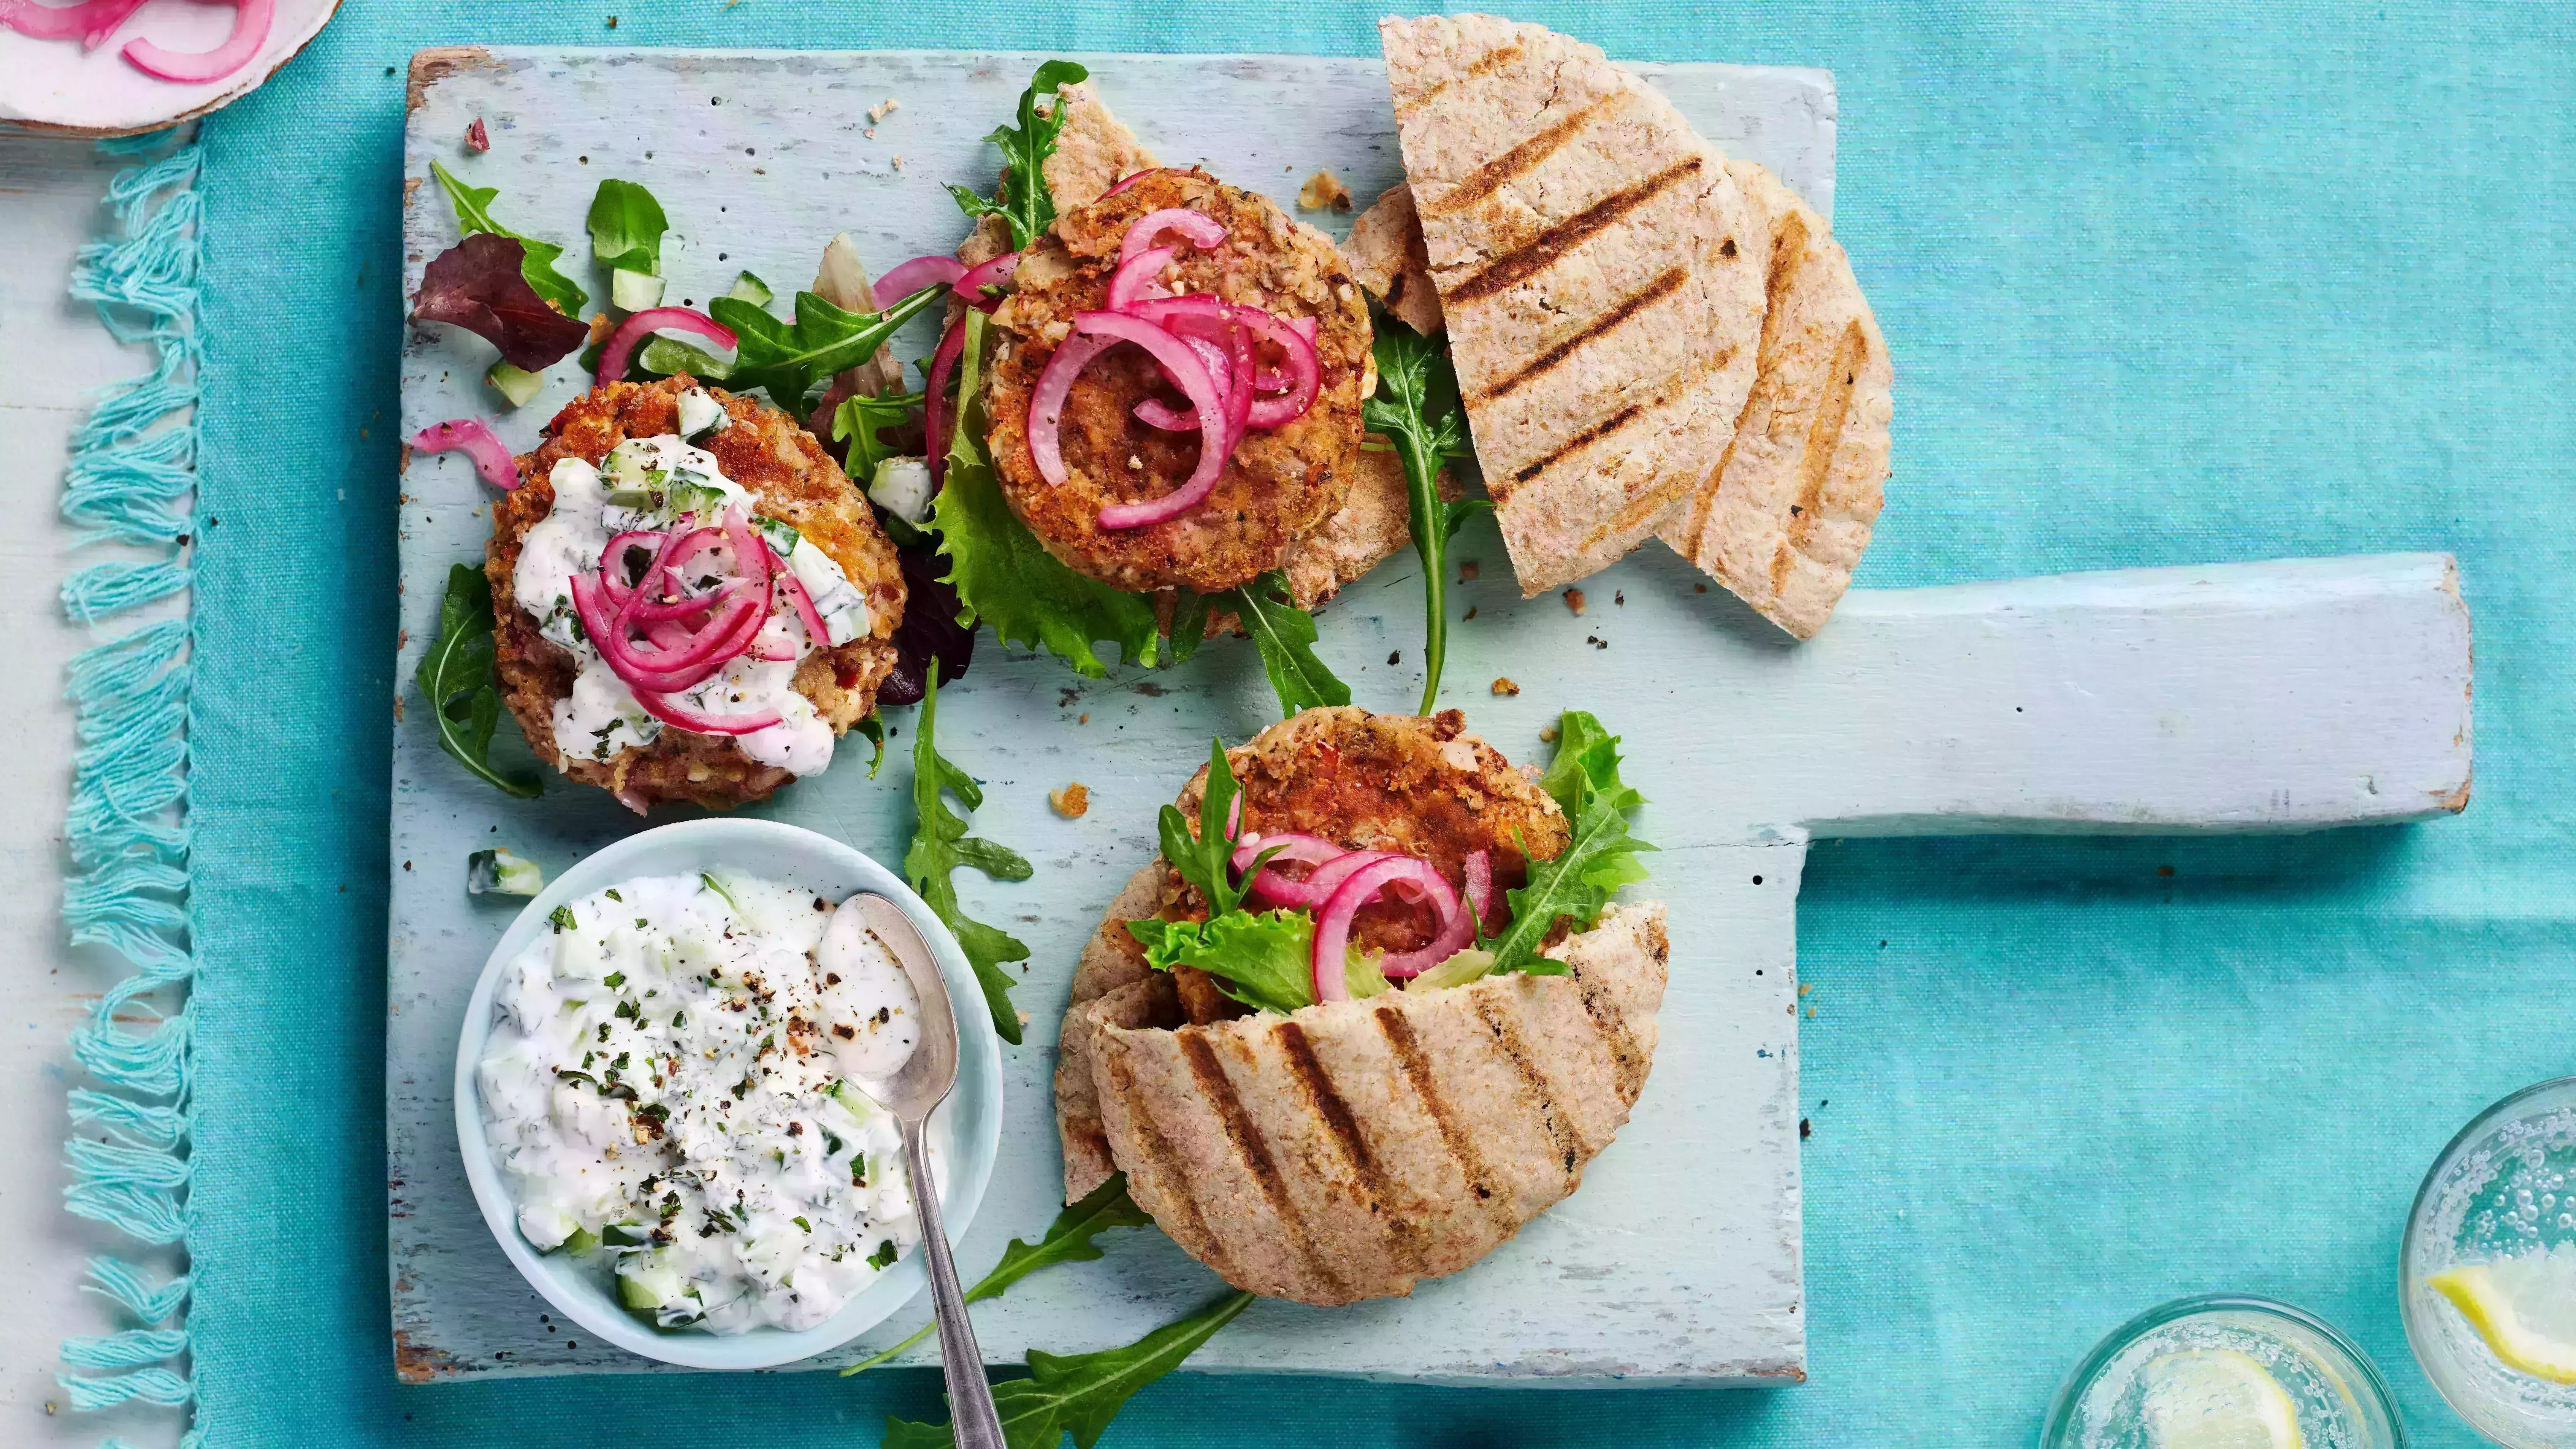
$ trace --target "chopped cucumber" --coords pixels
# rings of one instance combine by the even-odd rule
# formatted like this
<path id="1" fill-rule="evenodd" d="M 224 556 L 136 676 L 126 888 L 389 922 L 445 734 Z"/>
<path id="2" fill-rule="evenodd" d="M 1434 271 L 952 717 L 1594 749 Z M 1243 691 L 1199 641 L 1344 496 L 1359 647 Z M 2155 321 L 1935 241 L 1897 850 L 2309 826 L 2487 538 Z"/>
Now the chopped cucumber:
<path id="1" fill-rule="evenodd" d="M 897 455 L 879 461 L 874 477 L 867 486 L 868 495 L 875 504 L 916 527 L 927 523 L 931 513 L 934 489 L 927 458 Z"/>
<path id="2" fill-rule="evenodd" d="M 795 527 L 780 520 L 764 516 L 754 516 L 753 526 L 782 558 L 792 557 L 801 540 L 801 534 Z"/>
<path id="3" fill-rule="evenodd" d="M 765 307 L 774 299 L 775 293 L 764 281 L 745 269 L 738 276 L 727 295 L 734 299 L 743 301 L 758 307 Z"/>
<path id="4" fill-rule="evenodd" d="M 622 487 L 609 491 L 604 500 L 609 506 L 652 516 L 675 515 L 682 512 L 695 513 L 703 521 L 722 514 L 728 496 L 718 488 L 681 483 L 662 486 Z"/>
<path id="5" fill-rule="evenodd" d="M 702 435 L 724 431 L 732 422 L 722 405 L 703 389 L 692 389 L 681 394 L 678 405 L 680 434 L 685 438 L 695 440 Z"/>
<path id="6" fill-rule="evenodd" d="M 642 1247 L 650 1244 L 649 1230 L 636 1223 L 604 1223 L 599 1234 L 599 1241 L 611 1247 Z"/>
<path id="7" fill-rule="evenodd" d="M 723 381 L 730 375 L 731 364 L 687 343 L 665 337 L 655 337 L 647 342 L 638 355 L 638 360 L 644 371 L 658 377 L 684 373 L 704 381 Z"/>
<path id="8" fill-rule="evenodd" d="M 536 863 L 517 856 L 505 847 L 472 852 L 469 858 L 467 887 L 470 894 L 504 894 L 518 896 L 534 896 L 543 889 L 545 882 L 543 869 Z"/>
<path id="9" fill-rule="evenodd" d="M 612 272 L 611 300 L 613 305 L 628 312 L 639 312 L 658 307 L 663 299 L 665 288 L 665 279 L 646 273 L 620 268 Z"/>
<path id="10" fill-rule="evenodd" d="M 526 406 L 544 386 L 544 378 L 540 373 L 523 370 L 504 361 L 495 363 L 486 373 L 485 381 L 504 396 L 512 407 Z"/>
<path id="11" fill-rule="evenodd" d="M 556 1249 L 579 1256 L 594 1251 L 601 1245 L 600 1238 L 586 1229 L 576 1228 L 572 1234 Z"/>

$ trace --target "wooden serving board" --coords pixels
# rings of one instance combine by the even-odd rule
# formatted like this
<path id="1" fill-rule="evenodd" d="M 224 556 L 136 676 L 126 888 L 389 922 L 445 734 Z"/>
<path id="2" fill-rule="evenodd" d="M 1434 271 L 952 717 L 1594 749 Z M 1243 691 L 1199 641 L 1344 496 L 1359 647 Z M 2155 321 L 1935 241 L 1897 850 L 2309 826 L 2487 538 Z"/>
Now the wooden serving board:
<path id="1" fill-rule="evenodd" d="M 1793 902 L 1811 836 L 1987 830 L 2262 830 L 2410 819 L 2461 807 L 2468 785 L 2468 621 L 2447 559 L 2432 555 L 2139 573 L 1852 596 L 1817 641 L 1796 647 L 1656 545 L 1586 583 L 1581 617 L 1555 594 L 1522 603 L 1491 524 L 1477 523 L 1455 549 L 1482 577 L 1453 591 L 1447 702 L 1515 760 L 1544 760 L 1539 734 L 1564 707 L 1590 708 L 1627 738 L 1656 880 L 1634 891 L 1669 902 L 1674 955 L 1654 1073 L 1630 1123 L 1573 1196 L 1477 1266 L 1398 1299 L 1331 1311 L 1261 1302 L 1195 1356 L 1192 1369 L 1347 1374 L 1448 1383 L 1787 1383 L 1803 1378 Z M 784 290 L 807 281 L 824 240 L 847 229 L 874 267 L 952 246 L 964 227 L 940 182 L 988 183 L 995 160 L 980 138 L 1009 112 L 1039 56 L 474 51 L 425 52 L 414 65 L 406 173 L 407 290 L 456 233 L 427 162 L 499 190 L 496 215 L 579 256 L 590 192 L 610 174 L 649 184 L 671 215 L 671 301 L 702 301 L 747 266 Z M 411 459 L 401 486 L 405 718 L 395 733 L 387 1065 L 394 1335 L 403 1378 L 638 1370 L 643 1362 L 553 1332 L 477 1216 L 459 1168 L 449 1084 L 461 1009 L 510 905 L 464 894 L 465 855 L 502 843 L 557 869 L 638 825 L 601 793 L 559 783 L 538 803 L 506 800 L 443 757 L 410 680 L 450 564 L 481 557 L 489 497 L 461 456 Z M 1038 873 L 1020 886 L 963 878 L 968 909 L 1027 941 L 1027 1044 L 1005 1051 L 1005 1129 L 991 1188 L 957 1255 L 970 1276 L 1047 1223 L 1059 1202 L 1052 1049 L 1076 954 L 1111 894 L 1154 849 L 1153 817 L 1221 736 L 1239 742 L 1276 716 L 1250 647 L 1220 641 L 1183 668 L 1089 680 L 986 640 L 941 709 L 943 751 L 987 784 L 975 831 L 1025 851 Z M 1288 204 L 1308 173 L 1329 167 L 1364 205 L 1400 174 L 1381 65 L 1373 58 L 1085 56 L 1110 103 L 1166 161 L 1195 162 Z M 1216 1279 L 1151 1230 L 1112 1234 L 1105 1259 L 1041 1273 L 976 1315 L 993 1361 L 1121 1344 L 1220 1290 Z M 1835 94 L 1818 71 L 1640 65 L 1712 141 L 1771 165 L 1821 209 L 1830 205 Z M 1321 652 L 1369 708 L 1406 712 L 1419 695 L 1420 581 L 1409 556 L 1384 565 L 1324 612 Z M 896 862 L 910 833 L 906 709 L 883 777 L 871 781 L 855 737 L 833 769 L 760 809 Z M 417 327 L 402 342 L 402 430 L 491 410 L 479 340 Z M 583 380 L 563 366 L 543 398 L 497 424 L 519 449 Z M 1045 792 L 1076 780 L 1093 792 L 1082 820 L 1055 817 Z M 907 1333 L 927 1311 L 915 1304 L 840 1360 Z M 469 156 L 461 136 L 481 116 L 494 147 Z"/>

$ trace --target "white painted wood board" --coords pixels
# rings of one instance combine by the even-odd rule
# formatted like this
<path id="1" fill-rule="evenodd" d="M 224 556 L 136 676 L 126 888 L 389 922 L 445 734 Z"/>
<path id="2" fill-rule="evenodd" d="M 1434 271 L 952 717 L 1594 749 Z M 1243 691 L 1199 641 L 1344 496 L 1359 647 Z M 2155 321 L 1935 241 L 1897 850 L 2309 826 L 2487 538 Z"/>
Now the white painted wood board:
<path id="1" fill-rule="evenodd" d="M 1537 732 L 1567 706 L 1593 709 L 1628 739 L 1660 896 L 1671 904 L 1675 956 L 1656 1069 L 1632 1121 L 1574 1196 L 1481 1264 L 1399 1300 L 1330 1311 L 1262 1302 L 1192 1359 L 1194 1370 L 1354 1374 L 1445 1383 L 1784 1383 L 1804 1376 L 1796 1127 L 1795 892 L 1811 835 L 1972 830 L 2279 829 L 2419 818 L 2455 806 L 2468 780 L 2467 615 L 2438 556 L 2185 570 L 1853 596 L 1818 641 L 1796 647 L 1657 547 L 1589 581 L 1584 618 L 1553 596 L 1520 602 L 1489 524 L 1460 541 L 1485 576 L 1458 589 L 1446 700 L 1515 759 L 1543 758 Z M 523 231 L 574 241 L 596 177 L 617 174 L 653 185 L 680 233 L 665 250 L 676 299 L 702 298 L 746 265 L 778 284 L 804 280 L 823 238 L 850 229 L 875 265 L 950 245 L 962 225 L 936 183 L 990 174 L 980 138 L 1012 104 L 1036 57 L 450 51 L 419 67 L 405 173 L 416 184 L 433 155 L 502 193 L 495 210 Z M 1111 893 L 1153 851 L 1153 817 L 1220 734 L 1239 741 L 1275 714 L 1249 648 L 1213 645 L 1184 669 L 1083 682 L 1056 663 L 990 647 L 942 708 L 945 751 L 988 784 L 975 829 L 1026 851 L 1039 873 L 1019 887 L 967 881 L 967 906 L 1029 942 L 1028 1044 L 1008 1052 L 1004 1157 L 958 1257 L 971 1274 L 1052 1216 L 1059 1172 L 1051 1115 L 1052 1043 L 1076 952 Z M 416 702 L 395 734 L 388 1094 L 396 1362 L 407 1378 L 644 1369 L 594 1345 L 568 1347 L 487 1236 L 459 1177 L 446 1083 L 464 995 L 507 914 L 462 894 L 464 854 L 503 841 L 557 867 L 635 827 L 604 795 L 562 787 L 532 806 L 500 798 L 440 756 Z M 1306 173 L 1332 167 L 1365 203 L 1397 170 L 1380 66 L 1372 59 L 1108 57 L 1092 61 L 1108 99 L 1167 161 L 1195 160 L 1288 202 Z M 1157 1233 L 1132 1232 L 1098 1262 L 1049 1271 L 977 1312 L 982 1345 L 995 1362 L 1128 1341 L 1218 1286 Z M 1821 206 L 1830 199 L 1832 89 L 1820 72 L 1646 66 L 1712 140 L 1772 164 Z M 1367 706 L 1409 710 L 1418 691 L 1419 577 L 1401 558 L 1355 586 L 1324 615 L 1322 652 Z M 402 485 L 405 689 L 450 562 L 480 556 L 486 496 L 454 457 L 413 460 Z M 910 830 L 900 759 L 875 783 L 848 759 L 762 809 L 894 860 Z M 485 409 L 482 344 L 416 330 L 404 340 L 403 429 Z M 443 199 L 414 185 L 406 197 L 407 283 L 454 236 Z M 546 397 L 500 425 L 520 448 L 578 381 L 564 368 Z M 1057 819 L 1043 792 L 1074 779 L 1093 789 L 1089 816 Z M 495 148 L 463 166 L 462 130 L 481 115 Z M 904 104 L 866 139 L 864 109 L 891 97 Z M 907 1312 L 871 1338 L 889 1342 L 919 1319 Z M 1486 692 L 1505 673 L 1523 686 L 1512 699 Z"/>

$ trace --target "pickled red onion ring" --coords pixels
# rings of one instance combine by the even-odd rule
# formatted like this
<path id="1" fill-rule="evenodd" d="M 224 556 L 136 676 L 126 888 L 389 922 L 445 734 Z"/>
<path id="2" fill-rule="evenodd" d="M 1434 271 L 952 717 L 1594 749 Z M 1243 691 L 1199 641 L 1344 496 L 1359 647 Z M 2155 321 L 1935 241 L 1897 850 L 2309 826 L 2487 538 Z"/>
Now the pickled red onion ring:
<path id="1" fill-rule="evenodd" d="M 471 418 L 447 420 L 420 431 L 411 442 L 414 451 L 432 453 L 454 450 L 466 452 L 484 481 L 503 492 L 514 491 L 521 483 L 515 458 L 483 421 Z"/>
<path id="2" fill-rule="evenodd" d="M 946 410 L 946 395 L 950 378 L 960 359 L 965 338 L 965 329 L 962 322 L 949 328 L 935 351 L 925 384 L 924 415 L 926 443 L 934 496 L 943 481 L 945 464 L 952 440 Z"/>
<path id="3" fill-rule="evenodd" d="M 141 37 L 127 44 L 122 52 L 127 61 L 155 78 L 182 83 L 205 83 L 220 80 L 243 68 L 258 55 L 274 24 L 275 0 L 240 0 L 232 31 L 225 42 L 209 52 L 197 53 L 173 51 Z"/>
<path id="4" fill-rule="evenodd" d="M 1197 411 L 1201 422 L 1201 452 L 1196 467 L 1181 487 L 1161 498 L 1142 503 L 1108 505 L 1098 514 L 1099 527 L 1115 530 L 1147 526 L 1187 513 L 1212 493 L 1232 451 L 1234 436 L 1228 431 L 1229 419 L 1221 415 L 1223 402 L 1199 357 L 1169 332 L 1143 319 L 1121 313 L 1098 311 L 1077 314 L 1074 321 L 1075 336 L 1132 342 L 1146 350 L 1178 383 Z M 1054 446 L 1057 416 L 1046 419 L 1050 447 Z M 1031 428 L 1033 446 L 1039 418 L 1033 402 Z"/>
<path id="5" fill-rule="evenodd" d="M 1167 246 L 1147 249 L 1120 263 L 1115 269 L 1108 284 L 1104 305 L 1111 311 L 1127 311 L 1139 300 L 1170 295 L 1159 283 L 1160 273 L 1178 253 L 1178 248 Z"/>
<path id="6" fill-rule="evenodd" d="M 985 289 L 998 286 L 1013 275 L 1021 258 L 1021 253 L 1014 251 L 998 256 L 967 270 L 951 286 L 957 296 L 971 306 L 990 313 L 998 307 L 1000 299 L 984 296 Z"/>
<path id="7" fill-rule="evenodd" d="M 1112 344 L 1104 339 L 1076 336 L 1067 338 L 1050 358 L 1033 389 L 1027 428 L 1032 458 L 1042 478 L 1053 486 L 1062 486 L 1068 475 L 1061 454 L 1060 426 L 1062 410 L 1078 374 L 1098 354 Z"/>
<path id="8" fill-rule="evenodd" d="M 1102 193 L 1103 199 L 1120 194 L 1150 176 L 1171 168 L 1147 168 L 1132 173 L 1117 182 Z"/>
<path id="9" fill-rule="evenodd" d="M 49 6 L 34 0 L 0 0 L 0 24 L 35 39 L 81 39 L 85 50 L 94 50 L 146 0 L 89 0 L 66 6 Z"/>
<path id="10" fill-rule="evenodd" d="M 789 599 L 814 649 L 821 651 L 830 649 L 832 645 L 825 623 L 804 584 L 791 568 L 780 567 L 774 576 Z"/>
<path id="11" fill-rule="evenodd" d="M 704 314 L 686 307 L 661 307 L 634 313 L 612 333 L 601 353 L 596 378 L 602 382 L 623 381 L 633 349 L 649 334 L 666 329 L 693 332 L 731 349 L 739 344 L 735 333 Z"/>
<path id="12" fill-rule="evenodd" d="M 1494 903 L 1493 879 L 1489 851 L 1479 850 L 1469 855 L 1464 862 L 1465 887 L 1464 895 L 1477 925 L 1489 931 L 1493 930 L 1492 911 Z"/>
<path id="13" fill-rule="evenodd" d="M 666 694 L 637 691 L 637 700 L 643 708 L 665 723 L 693 733 L 727 736 L 748 735 L 781 723 L 783 717 L 775 710 L 743 715 L 713 715 L 691 710 L 677 703 Z"/>
<path id="14" fill-rule="evenodd" d="M 1313 876 L 1291 881 L 1272 868 L 1282 863 L 1301 863 L 1316 869 L 1349 853 L 1319 836 L 1292 832 L 1266 836 L 1254 835 L 1241 838 L 1230 862 L 1236 872 L 1247 870 L 1266 852 L 1273 852 L 1270 862 L 1252 875 L 1247 888 L 1250 896 L 1265 905 L 1310 908 L 1321 904 L 1323 897 L 1308 886 Z"/>
<path id="15" fill-rule="evenodd" d="M 1349 934 L 1358 909 L 1401 882 L 1432 902 L 1440 917 L 1439 932 L 1429 946 L 1385 958 L 1382 970 L 1391 980 L 1416 975 L 1456 951 L 1450 937 L 1464 937 L 1468 924 L 1455 890 L 1430 862 L 1399 855 L 1384 855 L 1348 874 L 1317 914 L 1312 961 L 1314 987 L 1319 1001 L 1350 1000 L 1346 977 Z"/>
<path id="16" fill-rule="evenodd" d="M 935 283 L 955 284 L 967 274 L 968 268 L 953 257 L 938 255 L 924 255 L 899 264 L 873 285 L 873 298 L 878 309 L 883 310 L 923 287 Z"/>
<path id="17" fill-rule="evenodd" d="M 1201 250 L 1213 249 L 1229 235 L 1224 225 L 1205 214 L 1183 208 L 1167 208 L 1147 213 L 1133 223 L 1123 238 L 1119 258 L 1121 265 L 1153 246 L 1164 232 L 1177 232 Z"/>

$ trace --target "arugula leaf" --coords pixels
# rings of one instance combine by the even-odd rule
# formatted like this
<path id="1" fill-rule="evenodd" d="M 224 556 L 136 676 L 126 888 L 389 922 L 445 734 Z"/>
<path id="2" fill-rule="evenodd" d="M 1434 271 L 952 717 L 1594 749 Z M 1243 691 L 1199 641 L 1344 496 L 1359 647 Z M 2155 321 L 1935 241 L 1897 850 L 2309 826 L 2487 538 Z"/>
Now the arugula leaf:
<path id="1" fill-rule="evenodd" d="M 1038 109 L 1041 99 L 1057 95 L 1062 86 L 1087 79 L 1086 67 L 1058 58 L 1041 64 L 1020 100 L 1016 128 L 1007 125 L 996 129 L 986 139 L 1002 151 L 1005 162 L 997 197 L 987 198 L 970 188 L 952 183 L 948 189 L 967 216 L 979 219 L 990 214 L 1002 217 L 1010 230 L 1013 250 L 1025 250 L 1050 229 L 1058 213 L 1042 171 L 1044 159 L 1053 154 L 1065 120 L 1061 100 L 1043 112 Z"/>
<path id="2" fill-rule="evenodd" d="M 997 1266 L 964 1294 L 969 1304 L 1000 1296 L 1029 1274 L 1056 1264 L 1097 1260 L 1105 1254 L 1093 1241 L 1099 1233 L 1112 1228 L 1151 1226 L 1153 1221 L 1129 1196 L 1123 1173 L 1116 1173 L 1081 1200 L 1062 1209 L 1036 1245 L 1012 1238 Z M 935 1319 L 892 1347 L 840 1371 L 843 1378 L 886 1363 L 931 1336 L 938 1328 Z"/>
<path id="3" fill-rule="evenodd" d="M 1274 569 L 1253 582 L 1219 596 L 1222 602 L 1234 609 L 1254 641 L 1285 718 L 1311 707 L 1350 704 L 1351 692 L 1313 652 L 1318 633 L 1311 615 L 1294 606 L 1285 573 Z"/>
<path id="4" fill-rule="evenodd" d="M 462 236 L 488 232 L 520 241 L 524 247 L 523 273 L 530 286 L 567 316 L 576 316 L 588 301 L 587 294 L 553 265 L 564 251 L 559 245 L 539 240 L 497 223 L 488 210 L 499 189 L 468 186 L 434 159 L 430 167 L 453 204 Z"/>
<path id="5" fill-rule="evenodd" d="M 1092 645 L 1115 643 L 1128 661 L 1153 665 L 1159 652 L 1159 630 L 1151 603 L 1144 596 L 1122 592 L 1073 571 L 1047 551 L 1011 511 L 1002 495 L 985 445 L 986 423 L 980 380 L 987 320 L 984 313 L 968 309 L 963 324 L 967 330 L 959 367 L 959 408 L 942 486 L 934 503 L 933 521 L 950 568 L 944 579 L 959 595 L 958 624 L 989 623 L 1003 642 L 1048 650 L 1086 677 L 1102 678 L 1108 669 Z"/>
<path id="6" fill-rule="evenodd" d="M 1082 1355 L 1060 1356 L 1033 1350 L 1028 1355 L 1029 1377 L 997 1384 L 993 1392 L 1005 1440 L 1011 1449 L 1057 1449 L 1064 1435 L 1071 1434 L 1077 1449 L 1091 1449 L 1132 1394 L 1174 1369 L 1254 1300 L 1249 1292 L 1234 1292 L 1146 1335 L 1132 1345 Z M 889 1418 L 881 1449 L 954 1449 L 951 1426 L 923 1424 Z"/>
<path id="7" fill-rule="evenodd" d="M 421 660 L 414 677 L 433 710 L 441 748 L 469 770 L 514 797 L 534 799 L 542 795 L 542 781 L 534 771 L 501 772 L 487 761 L 502 706 L 494 680 L 495 624 L 490 584 L 480 567 L 454 563 L 441 604 L 439 634 Z"/>
<path id="8" fill-rule="evenodd" d="M 1231 770 L 1221 739 L 1212 739 L 1210 765 L 1199 808 L 1199 831 L 1194 835 L 1177 805 L 1164 805 L 1158 817 L 1158 842 L 1164 858 L 1208 901 L 1211 915 L 1221 916 L 1238 910 L 1252 878 L 1276 850 L 1259 853 L 1239 884 L 1231 872 L 1231 859 L 1237 847 L 1237 832 L 1231 822 L 1240 788 Z"/>
<path id="9" fill-rule="evenodd" d="M 1439 495 L 1438 476 L 1444 463 L 1470 459 L 1467 429 L 1452 363 L 1442 343 L 1419 335 L 1387 313 L 1376 316 L 1373 351 L 1378 374 L 1377 393 L 1363 405 L 1363 426 L 1392 442 L 1406 471 L 1410 533 L 1422 562 L 1425 593 L 1425 685 L 1418 713 L 1434 713 L 1445 659 L 1447 544 L 1470 515 L 1493 506 L 1489 500 L 1444 501 Z"/>
<path id="10" fill-rule="evenodd" d="M 595 258 L 604 267 L 658 276 L 660 272 L 660 246 L 669 224 L 656 198 L 641 184 L 612 178 L 601 181 L 586 219 Z"/>
<path id="11" fill-rule="evenodd" d="M 726 381 L 736 392 L 763 387 L 776 405 L 801 418 L 818 378 L 826 378 L 871 356 L 907 321 L 950 293 L 946 284 L 932 284 L 875 313 L 849 312 L 810 292 L 798 292 L 794 302 L 795 322 L 784 322 L 755 304 L 733 297 L 715 297 L 708 306 L 711 317 L 737 334 L 737 351 Z"/>
<path id="12" fill-rule="evenodd" d="M 917 392 L 880 395 L 855 393 L 841 403 L 831 423 L 833 440 L 847 442 L 845 473 L 865 493 L 880 461 L 897 454 L 898 450 L 884 443 L 878 435 L 881 429 L 900 425 L 908 420 L 912 409 L 922 404 L 925 394 Z"/>
<path id="13" fill-rule="evenodd" d="M 916 832 L 905 856 L 904 869 L 913 887 L 956 936 L 980 983 L 997 1032 L 1013 1046 L 1022 1042 L 1022 1025 L 1008 992 L 1013 983 L 1002 963 L 1028 959 L 1030 948 L 1005 932 L 964 915 L 951 875 L 960 865 L 971 866 L 1000 881 L 1024 881 L 1034 873 L 1026 858 L 994 842 L 966 835 L 966 821 L 948 808 L 941 794 L 954 793 L 970 812 L 982 804 L 982 790 L 973 778 L 938 753 L 935 745 L 936 671 L 932 671 L 916 723 L 913 793 L 917 817 Z"/>
<path id="14" fill-rule="evenodd" d="M 887 750 L 884 726 L 879 716 L 873 713 L 861 719 L 854 729 L 873 744 L 874 751 L 868 770 L 868 777 L 872 780 L 876 778 L 884 762 Z"/>
<path id="15" fill-rule="evenodd" d="M 1538 953 L 1557 920 L 1569 917 L 1577 930 L 1590 927 L 1619 887 L 1645 879 L 1647 872 L 1637 855 L 1656 848 L 1631 836 L 1625 813 L 1642 803 L 1643 797 L 1619 778 L 1617 743 L 1588 712 L 1568 711 L 1561 717 L 1558 752 L 1541 782 L 1566 810 L 1573 829 L 1569 847 L 1553 860 L 1530 862 L 1527 885 L 1506 892 L 1514 914 L 1510 925 L 1489 943 L 1495 973 L 1518 971 L 1536 975 L 1564 975 L 1564 965 Z"/>

